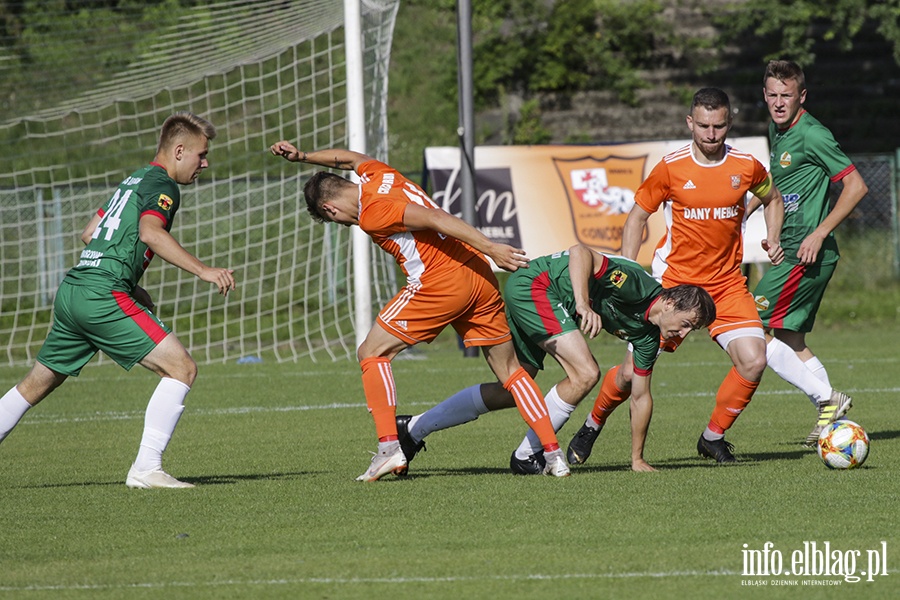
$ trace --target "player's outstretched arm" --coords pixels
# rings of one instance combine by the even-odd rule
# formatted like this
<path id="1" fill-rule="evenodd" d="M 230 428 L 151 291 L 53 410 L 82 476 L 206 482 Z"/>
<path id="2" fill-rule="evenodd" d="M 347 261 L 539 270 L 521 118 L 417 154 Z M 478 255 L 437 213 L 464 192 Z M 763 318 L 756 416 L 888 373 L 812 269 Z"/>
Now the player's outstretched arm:
<path id="1" fill-rule="evenodd" d="M 325 167 L 346 170 L 356 170 L 360 164 L 372 159 L 365 154 L 343 149 L 331 149 L 308 152 L 301 151 L 288 141 L 282 140 L 269 147 L 273 155 L 280 156 L 291 162 L 297 162 L 313 164 Z"/>
<path id="2" fill-rule="evenodd" d="M 417 230 L 430 229 L 448 236 L 453 237 L 468 244 L 478 251 L 488 256 L 501 268 L 508 271 L 515 271 L 528 266 L 528 261 L 523 250 L 505 244 L 495 243 L 490 240 L 474 227 L 441 209 L 427 208 L 414 204 L 409 204 L 405 209 L 403 221 L 405 226 L 410 230 Z"/>
<path id="3" fill-rule="evenodd" d="M 216 285 L 220 294 L 225 295 L 236 287 L 232 269 L 217 268 L 208 266 L 184 249 L 165 228 L 161 219 L 152 215 L 146 215 L 140 219 L 140 238 L 154 253 L 167 262 L 198 277 L 202 280 Z"/>
<path id="4" fill-rule="evenodd" d="M 642 472 L 654 471 L 656 470 L 643 459 L 643 451 L 652 414 L 653 402 L 650 392 L 650 376 L 642 376 L 635 374 L 632 380 L 632 398 L 630 404 L 632 436 L 632 470 Z"/>

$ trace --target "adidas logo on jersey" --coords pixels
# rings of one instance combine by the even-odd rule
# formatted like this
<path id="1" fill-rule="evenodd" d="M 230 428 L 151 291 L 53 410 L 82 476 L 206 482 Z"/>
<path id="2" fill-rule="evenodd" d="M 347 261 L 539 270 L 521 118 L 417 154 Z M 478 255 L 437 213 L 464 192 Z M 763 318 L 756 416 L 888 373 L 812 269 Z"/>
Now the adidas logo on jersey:
<path id="1" fill-rule="evenodd" d="M 684 184 L 683 189 L 689 190 L 687 189 L 696 189 L 696 185 L 690 180 L 689 180 Z"/>
<path id="2" fill-rule="evenodd" d="M 405 331 L 407 328 L 408 324 L 406 320 L 396 320 L 398 321 L 394 321 L 399 327 Z"/>

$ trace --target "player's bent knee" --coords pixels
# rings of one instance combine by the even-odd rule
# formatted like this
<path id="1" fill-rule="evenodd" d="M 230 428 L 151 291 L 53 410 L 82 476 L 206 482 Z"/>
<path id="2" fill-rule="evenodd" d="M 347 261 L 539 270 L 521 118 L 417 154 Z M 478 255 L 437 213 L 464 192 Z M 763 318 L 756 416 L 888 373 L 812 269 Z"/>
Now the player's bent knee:
<path id="1" fill-rule="evenodd" d="M 600 370 L 596 363 L 581 366 L 578 371 L 569 375 L 569 380 L 576 389 L 580 396 L 586 395 L 596 386 L 600 378 Z"/>
<path id="2" fill-rule="evenodd" d="M 765 355 L 764 355 L 745 358 L 735 365 L 739 374 L 746 379 L 753 381 L 759 381 L 761 378 L 767 364 Z"/>
<path id="3" fill-rule="evenodd" d="M 198 372 L 198 366 L 191 356 L 186 351 L 184 356 L 172 364 L 163 366 L 159 373 L 162 377 L 167 377 L 174 379 L 183 383 L 189 387 L 192 387 L 196 379 Z"/>
<path id="4" fill-rule="evenodd" d="M 184 379 L 178 379 L 190 387 L 192 386 L 198 374 L 198 367 L 195 361 L 187 354 L 187 359 L 184 365 L 185 371 L 183 374 Z"/>

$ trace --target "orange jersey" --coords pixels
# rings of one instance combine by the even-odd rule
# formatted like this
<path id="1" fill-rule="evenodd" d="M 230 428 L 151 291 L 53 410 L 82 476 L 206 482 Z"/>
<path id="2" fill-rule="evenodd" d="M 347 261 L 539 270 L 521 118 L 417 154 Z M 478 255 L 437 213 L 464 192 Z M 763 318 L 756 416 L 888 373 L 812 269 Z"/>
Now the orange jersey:
<path id="1" fill-rule="evenodd" d="M 409 231 L 403 223 L 405 208 L 412 203 L 435 210 L 442 210 L 422 189 L 389 166 L 376 160 L 363 162 L 357 169 L 360 180 L 360 203 L 359 226 L 379 246 L 393 256 L 406 275 L 409 283 L 415 285 L 445 277 L 473 258 L 486 262 L 485 258 L 465 243 L 432 230 Z"/>
<path id="2" fill-rule="evenodd" d="M 652 268 L 653 275 L 661 280 L 665 288 L 680 284 L 694 284 L 707 288 L 738 281 L 745 282 L 740 270 L 743 252 L 743 234 L 747 192 L 767 182 L 769 177 L 765 167 L 751 155 L 727 146 L 724 159 L 718 163 L 708 165 L 697 163 L 688 145 L 665 156 L 654 168 L 635 193 L 635 204 L 652 214 L 663 204 L 667 231 L 655 249 Z"/>

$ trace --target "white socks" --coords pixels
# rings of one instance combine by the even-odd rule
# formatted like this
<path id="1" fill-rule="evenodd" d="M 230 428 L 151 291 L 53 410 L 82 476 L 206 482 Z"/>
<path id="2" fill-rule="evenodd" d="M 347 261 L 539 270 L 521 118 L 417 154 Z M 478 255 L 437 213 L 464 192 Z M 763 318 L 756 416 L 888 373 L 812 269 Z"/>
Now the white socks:
<path id="1" fill-rule="evenodd" d="M 833 390 L 827 382 L 827 374 L 825 374 L 826 382 L 819 378 L 797 355 L 791 348 L 777 338 L 773 338 L 767 343 L 766 352 L 768 366 L 772 369 L 783 379 L 807 394 L 813 404 L 817 407 L 819 402 L 830 399 Z M 821 367 L 822 373 L 825 369 L 817 359 L 813 359 Z"/>
<path id="2" fill-rule="evenodd" d="M 817 378 L 825 383 L 825 384 L 830 386 L 829 378 L 826 370 L 824 366 L 816 356 L 812 356 L 814 357 L 804 362 L 807 367 Z"/>
<path id="3" fill-rule="evenodd" d="M 171 378 L 163 377 L 160 381 L 149 401 L 146 411 L 144 429 L 138 454 L 134 464 L 135 471 L 146 471 L 161 469 L 162 455 L 168 444 L 184 409 L 184 400 L 191 387 L 179 381 Z"/>
<path id="4" fill-rule="evenodd" d="M 550 419 L 554 429 L 557 433 L 567 421 L 576 407 L 562 400 L 557 391 L 557 386 L 554 386 L 545 397 L 545 401 Z M 515 452 L 516 457 L 520 459 L 526 459 L 530 456 L 543 450 L 543 447 L 536 433 L 530 428 L 525 437 Z"/>
<path id="5" fill-rule="evenodd" d="M 2 441 L 17 424 L 25 414 L 32 406 L 19 392 L 14 385 L 0 400 L 0 441 Z"/>
<path id="6" fill-rule="evenodd" d="M 475 420 L 481 415 L 488 412 L 481 395 L 481 384 L 476 384 L 460 391 L 420 415 L 415 416 L 409 421 L 408 429 L 411 437 L 417 442 L 422 440 L 430 433 Z"/>
<path id="7" fill-rule="evenodd" d="M 719 433 L 712 431 L 708 426 L 704 431 L 702 435 L 703 438 L 709 441 L 714 441 L 719 440 L 724 438 L 724 433 Z"/>

